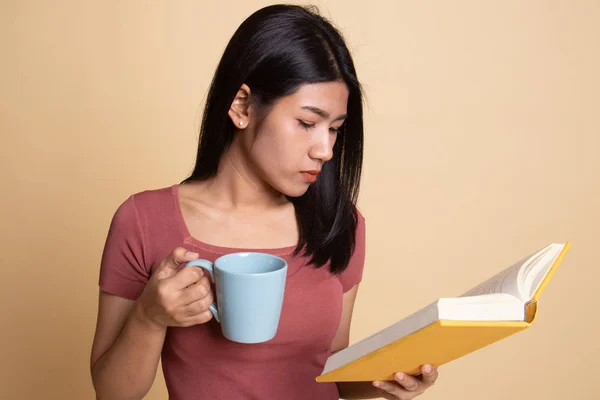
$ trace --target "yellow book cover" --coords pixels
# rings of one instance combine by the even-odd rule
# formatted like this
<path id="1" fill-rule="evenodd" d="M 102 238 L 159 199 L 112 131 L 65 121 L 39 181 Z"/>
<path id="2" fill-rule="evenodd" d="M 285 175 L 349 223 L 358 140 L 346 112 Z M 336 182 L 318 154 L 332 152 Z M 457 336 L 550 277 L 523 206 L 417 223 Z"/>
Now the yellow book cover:
<path id="1" fill-rule="evenodd" d="M 455 298 L 441 298 L 398 322 L 330 356 L 326 363 L 322 374 L 315 379 L 319 382 L 394 380 L 393 375 L 398 372 L 417 375 L 422 364 L 442 365 L 473 352 L 527 328 L 532 324 L 537 314 L 538 300 L 572 243 L 568 242 L 551 244 L 498 273 L 460 296 Z"/>

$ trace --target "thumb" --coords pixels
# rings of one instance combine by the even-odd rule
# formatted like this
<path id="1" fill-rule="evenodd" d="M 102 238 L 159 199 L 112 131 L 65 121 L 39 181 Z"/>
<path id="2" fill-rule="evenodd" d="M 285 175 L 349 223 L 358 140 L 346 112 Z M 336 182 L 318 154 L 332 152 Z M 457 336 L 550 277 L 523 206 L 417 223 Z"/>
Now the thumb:
<path id="1" fill-rule="evenodd" d="M 182 247 L 177 247 L 163 260 L 162 264 L 159 269 L 159 278 L 164 278 L 169 277 L 175 275 L 177 271 L 181 265 L 198 258 L 198 253 L 192 252 Z"/>
<path id="2" fill-rule="evenodd" d="M 166 258 L 164 267 L 169 268 L 176 270 L 183 264 L 193 260 L 197 258 L 198 254 L 194 252 L 189 251 L 182 247 L 176 247 Z"/>

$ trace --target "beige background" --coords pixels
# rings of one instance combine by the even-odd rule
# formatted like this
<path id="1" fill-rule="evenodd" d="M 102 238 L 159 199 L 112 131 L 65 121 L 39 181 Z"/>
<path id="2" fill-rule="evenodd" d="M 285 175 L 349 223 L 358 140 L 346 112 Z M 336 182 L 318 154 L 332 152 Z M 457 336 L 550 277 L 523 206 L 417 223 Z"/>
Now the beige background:
<path id="1" fill-rule="evenodd" d="M 553 241 L 573 240 L 573 247 L 543 297 L 535 327 L 441 368 L 439 382 L 422 399 L 597 399 L 600 320 L 597 315 L 598 245 L 600 230 L 600 77 L 600 4 L 596 1 L 373 1 L 338 1 L 316 2 L 340 25 L 349 40 L 367 96 L 365 173 L 360 205 L 368 221 L 368 253 L 364 282 L 358 298 L 351 336 L 353 343 L 441 296 L 455 296 L 522 256 Z M 0 10 L 0 113 L 2 194 L 0 212 L 1 301 L 0 390 L 1 399 L 93 399 L 87 362 L 95 323 L 99 258 L 110 219 L 118 204 L 134 191 L 169 185 L 184 178 L 193 165 L 200 112 L 209 81 L 225 44 L 240 22 L 267 1 L 3 1 Z M 167 398 L 161 374 L 147 399 Z"/>

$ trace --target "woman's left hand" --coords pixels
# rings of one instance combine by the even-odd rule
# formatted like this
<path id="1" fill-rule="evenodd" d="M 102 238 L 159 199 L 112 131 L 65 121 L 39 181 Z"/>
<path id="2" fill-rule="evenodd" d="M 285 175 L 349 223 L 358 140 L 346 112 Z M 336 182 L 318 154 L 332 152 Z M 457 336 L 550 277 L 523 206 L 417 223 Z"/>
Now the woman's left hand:
<path id="1" fill-rule="evenodd" d="M 401 373 L 395 374 L 395 381 L 377 381 L 373 382 L 373 385 L 382 391 L 381 397 L 390 400 L 411 400 L 422 394 L 433 385 L 438 377 L 437 367 L 429 365 L 425 365 L 421 367 L 422 374 L 418 377 L 414 377 Z"/>

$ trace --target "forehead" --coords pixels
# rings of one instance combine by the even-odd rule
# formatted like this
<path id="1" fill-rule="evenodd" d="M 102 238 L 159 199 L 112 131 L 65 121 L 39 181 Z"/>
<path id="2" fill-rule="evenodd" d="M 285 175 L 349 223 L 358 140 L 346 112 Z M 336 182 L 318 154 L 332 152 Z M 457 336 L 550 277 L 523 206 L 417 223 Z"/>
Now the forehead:
<path id="1" fill-rule="evenodd" d="M 325 111 L 330 114 L 333 118 L 346 113 L 348 97 L 349 93 L 347 87 L 343 82 L 336 81 L 334 82 L 328 82 L 304 84 L 300 86 L 298 90 L 293 94 L 280 99 L 279 105 L 283 107 L 291 107 L 299 109 L 305 106 L 315 107 Z"/>

